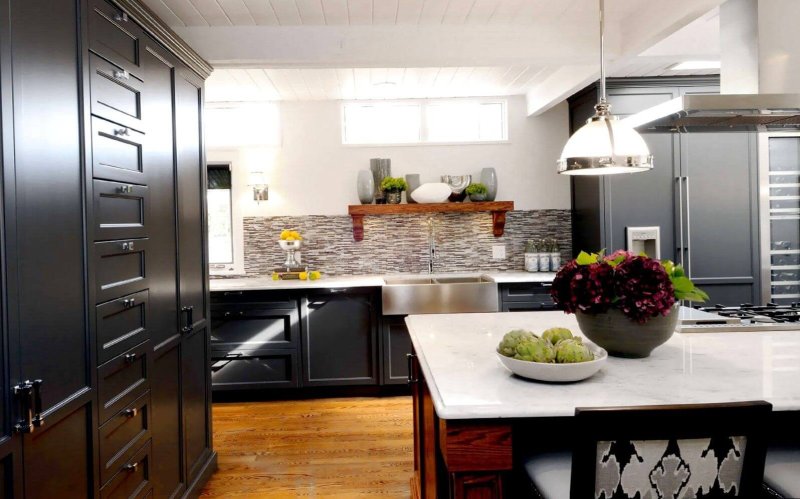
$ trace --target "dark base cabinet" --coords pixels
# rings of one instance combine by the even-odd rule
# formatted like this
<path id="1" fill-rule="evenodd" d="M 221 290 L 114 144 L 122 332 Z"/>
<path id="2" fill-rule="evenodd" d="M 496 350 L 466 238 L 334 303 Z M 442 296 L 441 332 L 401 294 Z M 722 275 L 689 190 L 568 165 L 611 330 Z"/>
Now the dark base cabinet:
<path id="1" fill-rule="evenodd" d="M 396 384 L 408 384 L 408 357 L 413 349 L 408 329 L 405 322 L 405 316 L 383 316 L 382 321 L 382 380 L 385 385 Z"/>
<path id="2" fill-rule="evenodd" d="M 378 385 L 380 369 L 378 319 L 380 292 L 373 288 L 350 288 L 346 289 L 313 289 L 290 291 L 212 292 L 211 333 L 211 365 L 212 387 L 214 391 L 365 385 Z"/>

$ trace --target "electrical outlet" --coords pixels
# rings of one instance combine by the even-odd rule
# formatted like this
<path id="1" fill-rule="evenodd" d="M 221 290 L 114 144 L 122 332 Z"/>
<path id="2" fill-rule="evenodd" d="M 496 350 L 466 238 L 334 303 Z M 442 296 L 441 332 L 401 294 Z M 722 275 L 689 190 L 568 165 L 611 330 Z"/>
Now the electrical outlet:
<path id="1" fill-rule="evenodd" d="M 502 260 L 506 259 L 506 245 L 492 245 L 492 258 L 495 260 Z"/>

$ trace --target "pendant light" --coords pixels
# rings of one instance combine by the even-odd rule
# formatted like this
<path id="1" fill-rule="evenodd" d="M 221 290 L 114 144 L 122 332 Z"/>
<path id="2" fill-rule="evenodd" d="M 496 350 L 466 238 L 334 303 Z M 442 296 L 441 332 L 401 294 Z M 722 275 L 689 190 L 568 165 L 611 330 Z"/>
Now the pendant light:
<path id="1" fill-rule="evenodd" d="M 601 68 L 600 83 L 601 97 L 595 108 L 595 114 L 578 130 L 571 136 L 564 147 L 558 162 L 558 172 L 567 175 L 601 175 L 647 171 L 653 168 L 653 158 L 647 145 L 637 131 L 623 123 L 610 113 L 610 106 L 607 101 L 605 75 L 604 48 L 604 0 L 600 0 L 600 50 Z"/>

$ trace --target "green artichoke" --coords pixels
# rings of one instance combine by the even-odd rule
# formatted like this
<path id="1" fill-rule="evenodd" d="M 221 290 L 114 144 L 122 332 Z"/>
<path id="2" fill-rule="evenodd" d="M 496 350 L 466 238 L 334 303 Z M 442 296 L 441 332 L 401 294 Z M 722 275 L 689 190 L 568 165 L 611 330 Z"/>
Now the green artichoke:
<path id="1" fill-rule="evenodd" d="M 545 330 L 542 335 L 542 339 L 549 341 L 552 345 L 556 345 L 560 340 L 573 338 L 573 335 L 569 329 L 565 328 L 556 327 Z"/>
<path id="2" fill-rule="evenodd" d="M 532 340 L 522 342 L 517 345 L 515 359 L 533 362 L 548 363 L 554 362 L 556 357 L 556 352 L 550 343 L 542 339 L 536 338 Z"/>
<path id="3" fill-rule="evenodd" d="M 562 339 L 555 347 L 557 363 L 573 363 L 586 362 L 594 360 L 594 356 L 587 346 L 582 343 L 579 338 L 573 338 L 571 339 Z"/>
<path id="4" fill-rule="evenodd" d="M 505 334 L 498 346 L 498 352 L 503 355 L 509 357 L 514 357 L 516 354 L 516 348 L 519 343 L 525 341 L 529 341 L 539 338 L 531 332 L 520 329 L 516 329 Z"/>

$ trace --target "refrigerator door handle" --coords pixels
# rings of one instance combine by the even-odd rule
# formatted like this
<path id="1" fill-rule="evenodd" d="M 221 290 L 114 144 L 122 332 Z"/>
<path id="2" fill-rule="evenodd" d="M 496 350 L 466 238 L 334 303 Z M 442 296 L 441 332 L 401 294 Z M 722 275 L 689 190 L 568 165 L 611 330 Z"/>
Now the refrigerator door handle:
<path id="1" fill-rule="evenodd" d="M 679 264 L 684 266 L 684 226 L 683 215 L 684 211 L 683 194 L 683 176 L 679 176 L 675 178 L 677 184 L 679 212 L 678 221 L 679 246 L 678 253 Z"/>
<path id="2" fill-rule="evenodd" d="M 691 235 L 690 192 L 690 180 L 688 176 L 684 176 L 684 180 L 686 196 L 686 274 L 690 279 L 692 276 L 691 251 Z"/>

